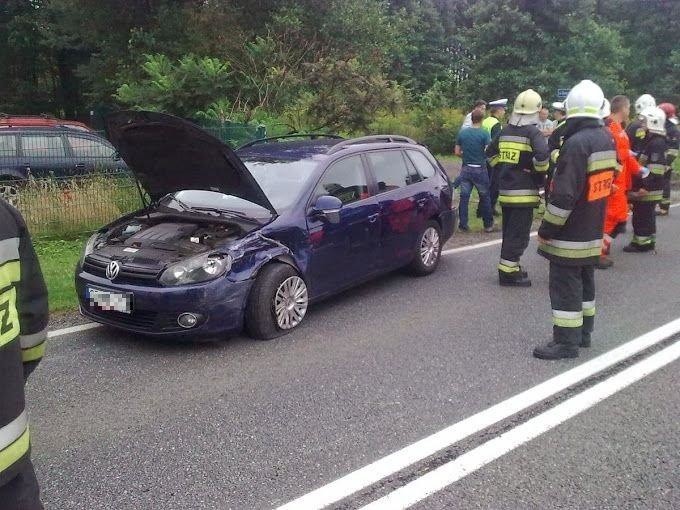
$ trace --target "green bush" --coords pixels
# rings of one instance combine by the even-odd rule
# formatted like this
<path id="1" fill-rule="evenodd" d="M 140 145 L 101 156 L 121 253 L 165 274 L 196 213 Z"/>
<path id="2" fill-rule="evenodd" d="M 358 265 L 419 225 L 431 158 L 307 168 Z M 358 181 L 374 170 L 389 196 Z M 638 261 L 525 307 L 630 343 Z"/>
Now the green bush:
<path id="1" fill-rule="evenodd" d="M 434 153 L 443 154 L 452 154 L 457 134 L 465 115 L 462 111 L 452 108 L 443 107 L 431 109 L 415 109 L 394 114 L 384 113 L 378 116 L 369 126 L 369 133 L 387 133 L 408 136 L 425 145 Z"/>

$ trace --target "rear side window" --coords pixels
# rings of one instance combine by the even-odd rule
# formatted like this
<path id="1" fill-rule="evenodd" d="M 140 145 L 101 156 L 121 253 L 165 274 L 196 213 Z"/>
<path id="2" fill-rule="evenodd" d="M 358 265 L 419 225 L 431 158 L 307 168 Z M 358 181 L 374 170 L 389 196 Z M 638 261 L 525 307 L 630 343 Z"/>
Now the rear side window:
<path id="1" fill-rule="evenodd" d="M 378 191 L 381 193 L 405 187 L 409 182 L 409 173 L 402 152 L 398 151 L 393 151 L 371 152 L 366 154 L 371 164 L 378 186 Z"/>
<path id="2" fill-rule="evenodd" d="M 96 158 L 112 158 L 115 152 L 113 148 L 99 141 L 89 139 L 84 137 L 68 136 L 67 138 L 75 157 Z"/>
<path id="3" fill-rule="evenodd" d="M 27 157 L 43 157 L 47 158 L 62 157 L 66 157 L 66 151 L 60 136 L 40 135 L 22 135 L 21 140 L 23 155 Z"/>
<path id="4" fill-rule="evenodd" d="M 0 157 L 6 156 L 4 157 L 16 156 L 17 151 L 16 142 L 16 137 L 13 135 L 0 135 Z"/>
<path id="5" fill-rule="evenodd" d="M 436 173 L 436 169 L 430 161 L 422 152 L 413 150 L 407 150 L 407 153 L 411 161 L 413 162 L 420 173 L 425 179 L 433 177 Z"/>
<path id="6" fill-rule="evenodd" d="M 316 196 L 330 195 L 339 198 L 343 204 L 348 204 L 370 197 L 368 183 L 363 164 L 360 156 L 350 156 L 335 163 L 326 171 L 315 191 Z"/>

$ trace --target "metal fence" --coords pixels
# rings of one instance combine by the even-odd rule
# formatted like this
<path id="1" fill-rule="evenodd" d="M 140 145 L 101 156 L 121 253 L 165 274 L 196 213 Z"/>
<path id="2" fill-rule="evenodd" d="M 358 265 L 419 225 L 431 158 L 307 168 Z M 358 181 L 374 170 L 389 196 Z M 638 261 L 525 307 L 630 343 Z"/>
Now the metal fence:
<path id="1" fill-rule="evenodd" d="M 63 177 L 33 178 L 23 181 L 0 181 L 0 195 L 21 211 L 33 236 L 37 238 L 69 238 L 91 232 L 126 213 L 133 211 L 141 207 L 141 200 L 134 180 L 128 173 L 105 173 L 97 172 L 86 175 Z"/>

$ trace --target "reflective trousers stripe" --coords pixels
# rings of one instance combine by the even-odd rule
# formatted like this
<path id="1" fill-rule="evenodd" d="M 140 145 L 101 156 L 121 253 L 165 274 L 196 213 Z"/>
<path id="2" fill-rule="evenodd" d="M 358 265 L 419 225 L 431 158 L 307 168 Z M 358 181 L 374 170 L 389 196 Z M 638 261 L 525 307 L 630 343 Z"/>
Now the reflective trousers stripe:
<path id="1" fill-rule="evenodd" d="M 553 323 L 555 326 L 567 328 L 577 328 L 583 326 L 583 312 L 574 312 L 557 310 L 553 310 Z"/>
<path id="2" fill-rule="evenodd" d="M 635 202 L 635 201 L 640 202 L 650 202 L 659 201 L 663 199 L 663 190 L 656 190 L 654 191 L 649 191 L 647 195 L 641 196 L 634 196 L 630 194 L 628 197 L 630 201 Z"/>
<path id="3" fill-rule="evenodd" d="M 587 302 L 583 302 L 582 304 L 582 308 L 583 316 L 586 317 L 594 317 L 596 312 L 596 305 L 595 301 L 591 301 Z"/>
<path id="4" fill-rule="evenodd" d="M 25 430 L 28 425 L 28 419 L 27 412 L 24 410 L 18 417 L 6 425 L 0 428 L 0 451 L 3 450 L 18 439 Z"/>
<path id="5" fill-rule="evenodd" d="M 4 449 L 0 451 L 0 472 L 2 472 L 14 465 L 18 461 L 29 451 L 30 441 L 29 429 L 26 427 L 22 434 L 11 444 Z"/>
<path id="6" fill-rule="evenodd" d="M 642 246 L 647 245 L 654 243 L 655 239 L 653 236 L 638 236 L 634 235 L 632 239 L 631 243 L 634 244 Z"/>
<path id="7" fill-rule="evenodd" d="M 666 172 L 667 168 L 665 165 L 661 164 L 650 164 L 649 163 L 648 168 L 649 169 L 651 174 L 658 175 L 664 175 Z"/>
<path id="8" fill-rule="evenodd" d="M 546 210 L 543 217 L 543 220 L 547 222 L 551 223 L 555 225 L 562 226 L 566 224 L 567 218 L 560 217 L 553 214 L 550 210 Z"/>
<path id="9" fill-rule="evenodd" d="M 511 266 L 506 265 L 502 262 L 501 261 L 498 265 L 498 270 L 503 272 L 506 273 L 512 274 L 520 271 L 520 269 L 519 265 Z"/>
<path id="10" fill-rule="evenodd" d="M 44 356 L 45 348 L 45 342 L 47 338 L 47 327 L 43 330 L 33 334 L 20 336 L 20 342 L 22 350 L 22 358 L 23 362 L 35 361 L 40 359 Z"/>

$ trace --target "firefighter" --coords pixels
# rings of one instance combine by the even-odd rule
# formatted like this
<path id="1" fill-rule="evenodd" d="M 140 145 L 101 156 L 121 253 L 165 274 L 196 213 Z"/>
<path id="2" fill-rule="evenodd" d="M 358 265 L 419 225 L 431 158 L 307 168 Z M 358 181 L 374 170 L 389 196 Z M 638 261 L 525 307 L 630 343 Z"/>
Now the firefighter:
<path id="1" fill-rule="evenodd" d="M 492 142 L 486 152 L 498 177 L 499 187 L 499 201 L 502 208 L 503 224 L 502 228 L 503 236 L 500 261 L 498 267 L 500 285 L 509 286 L 528 287 L 532 283 L 520 265 L 520 258 L 528 245 L 534 210 L 540 203 L 539 188 L 543 185 L 549 164 L 549 153 L 547 141 L 536 126 L 539 120 L 538 114 L 542 107 L 541 96 L 533 90 L 529 89 L 519 94 L 514 104 L 513 112 L 508 124 Z"/>
<path id="2" fill-rule="evenodd" d="M 667 134 L 666 136 L 667 146 L 666 157 L 668 166 L 664 178 L 663 197 L 656 215 L 665 216 L 669 214 L 671 202 L 671 188 L 672 166 L 678 155 L 678 151 L 680 148 L 680 131 L 677 126 L 678 122 L 675 106 L 670 103 L 663 103 L 658 106 L 666 115 L 666 121 L 665 125 Z"/>
<path id="3" fill-rule="evenodd" d="M 638 159 L 643 168 L 640 174 L 633 179 L 632 189 L 629 193 L 629 199 L 633 205 L 633 214 L 632 221 L 634 234 L 630 244 L 624 248 L 625 252 L 631 253 L 653 251 L 655 247 L 656 235 L 656 220 L 655 211 L 656 205 L 663 199 L 664 176 L 667 170 L 667 163 L 666 152 L 667 148 L 665 123 L 666 119 L 665 113 L 659 107 L 648 107 L 640 114 L 644 119 L 646 127 L 646 142 Z"/>
<path id="4" fill-rule="evenodd" d="M 534 350 L 534 356 L 543 359 L 573 358 L 578 356 L 578 348 L 590 346 L 595 314 L 595 294 L 594 267 L 600 256 L 606 201 L 609 195 L 617 166 L 615 146 L 611 135 L 604 127 L 599 113 L 604 103 L 604 95 L 600 87 L 589 80 L 583 80 L 571 90 L 565 102 L 568 120 L 553 182 L 548 206 L 539 230 L 539 253 L 550 261 L 549 274 L 549 288 L 553 319 L 553 341 Z"/>
<path id="5" fill-rule="evenodd" d="M 502 128 L 501 122 L 505 116 L 508 101 L 507 98 L 496 100 L 488 103 L 489 111 L 489 116 L 484 119 L 482 126 L 489 134 L 492 140 L 498 136 Z M 487 163 L 487 169 L 489 177 L 490 187 L 490 192 L 491 210 L 494 216 L 497 216 L 496 206 L 498 198 L 498 183 L 497 174 L 492 166 Z M 481 211 L 478 204 L 477 213 L 477 217 L 481 217 Z"/>
<path id="6" fill-rule="evenodd" d="M 549 196 L 550 184 L 555 170 L 557 159 L 559 155 L 559 150 L 563 142 L 563 135 L 566 123 L 566 112 L 563 102 L 554 102 L 552 105 L 557 124 L 551 135 L 548 139 L 548 145 L 550 152 L 550 161 L 545 188 L 545 194 L 546 206 Z"/>
<path id="7" fill-rule="evenodd" d="M 656 107 L 656 102 L 653 96 L 649 94 L 643 94 L 636 100 L 635 105 L 636 119 L 625 128 L 630 141 L 631 149 L 637 158 L 644 148 L 646 141 L 646 136 L 647 132 L 644 125 L 644 120 L 641 116 L 642 111 L 650 107 Z"/>
<path id="8" fill-rule="evenodd" d="M 630 100 L 625 96 L 620 95 L 612 98 L 607 126 L 613 136 L 616 147 L 618 161 L 620 165 L 620 171 L 616 176 L 612 188 L 612 192 L 607 202 L 602 251 L 597 267 L 601 269 L 606 269 L 612 266 L 613 262 L 610 257 L 610 249 L 614 238 L 626 231 L 629 209 L 627 194 L 631 188 L 632 178 L 640 173 L 640 166 L 636 158 L 631 154 L 629 137 L 621 125 L 630 117 Z"/>
<path id="9" fill-rule="evenodd" d="M 0 507 L 4 510 L 33 510 L 42 509 L 38 485 L 30 458 L 30 438 L 24 399 L 24 384 L 27 377 L 36 366 L 44 353 L 48 315 L 47 292 L 38 261 L 23 219 L 16 209 L 0 198 Z"/>

